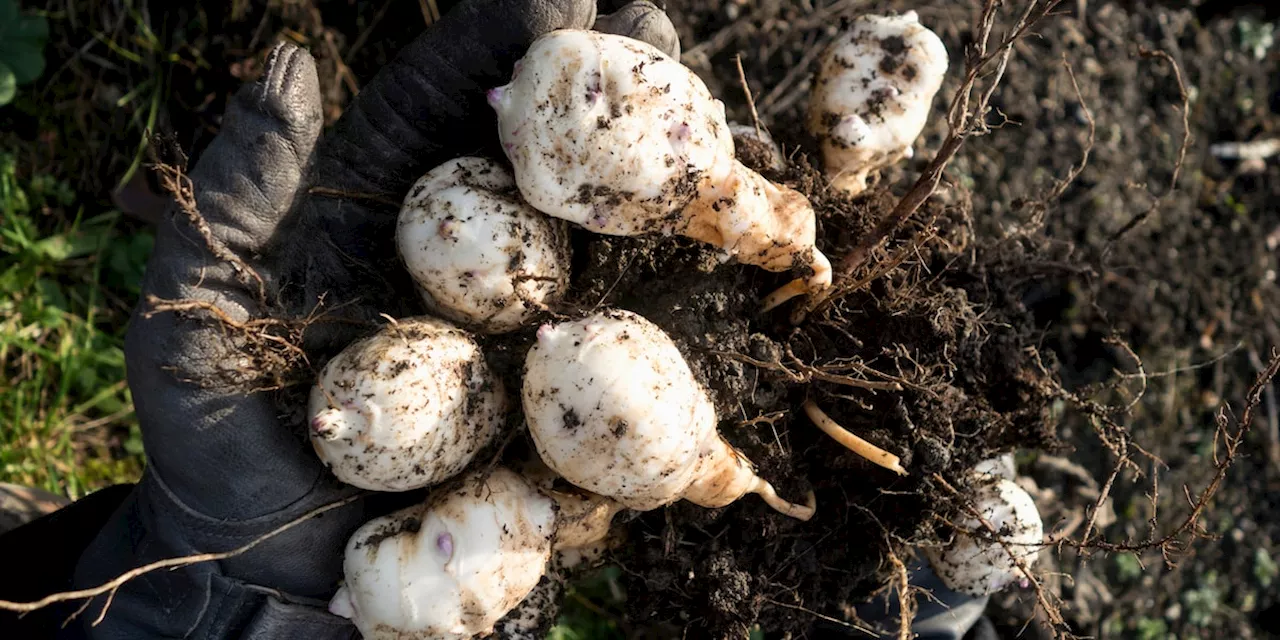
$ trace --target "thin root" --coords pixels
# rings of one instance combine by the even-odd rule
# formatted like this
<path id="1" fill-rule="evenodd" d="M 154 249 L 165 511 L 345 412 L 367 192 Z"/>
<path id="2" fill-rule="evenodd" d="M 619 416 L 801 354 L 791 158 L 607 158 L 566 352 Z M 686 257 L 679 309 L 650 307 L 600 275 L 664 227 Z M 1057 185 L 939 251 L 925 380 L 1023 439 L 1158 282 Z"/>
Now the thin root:
<path id="1" fill-rule="evenodd" d="M 823 297 L 832 284 L 832 268 L 829 261 L 824 254 L 814 248 L 809 266 L 813 272 L 807 279 L 795 279 L 765 297 L 762 303 L 762 313 L 766 313 L 789 300 L 804 294 L 812 294 L 818 298 Z"/>
<path id="2" fill-rule="evenodd" d="M 880 466 L 904 476 L 908 473 L 901 464 L 898 457 L 870 443 L 842 427 L 823 411 L 811 400 L 806 400 L 803 407 L 806 413 L 814 424 L 842 445 L 862 457 Z"/>
<path id="3" fill-rule="evenodd" d="M 782 304 L 791 299 L 804 294 L 808 291 L 807 283 L 802 279 L 795 279 L 766 296 L 762 302 L 762 313 L 767 313 Z"/>
<path id="4" fill-rule="evenodd" d="M 802 521 L 809 521 L 816 512 L 816 495 L 812 490 L 807 493 L 805 505 L 801 505 L 790 502 L 780 497 L 772 485 L 766 481 L 757 477 L 756 482 L 750 492 L 758 494 L 770 507 L 783 514 Z"/>

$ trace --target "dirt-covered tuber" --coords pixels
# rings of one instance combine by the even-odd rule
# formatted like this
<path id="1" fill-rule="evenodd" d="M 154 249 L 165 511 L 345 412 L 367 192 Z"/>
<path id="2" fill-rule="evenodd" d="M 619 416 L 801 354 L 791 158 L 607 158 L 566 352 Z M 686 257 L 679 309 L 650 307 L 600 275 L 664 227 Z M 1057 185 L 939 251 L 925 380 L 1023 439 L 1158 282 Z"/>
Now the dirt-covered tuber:
<path id="1" fill-rule="evenodd" d="M 427 502 L 365 523 L 348 541 L 344 561 L 345 582 L 330 602 L 330 612 L 352 619 L 366 640 L 460 639 L 487 634 L 539 584 L 551 556 L 556 523 L 556 505 L 528 481 L 511 470 L 496 468 L 490 474 L 474 473 L 449 490 L 435 492 Z"/>
<path id="2" fill-rule="evenodd" d="M 680 234 L 712 244 L 741 261 L 773 271 L 796 270 L 806 275 L 766 302 L 767 308 L 803 292 L 824 289 L 831 283 L 830 263 L 815 247 L 815 214 L 807 198 L 787 187 L 772 183 L 734 158 L 734 145 L 723 106 L 692 71 L 648 44 L 625 37 L 578 30 L 560 30 L 539 38 L 516 66 L 512 82 L 489 92 L 489 102 L 497 111 L 502 146 L 513 165 L 517 185 L 527 201 L 541 211 L 599 233 L 615 235 Z"/>
<path id="3" fill-rule="evenodd" d="M 625 311 L 606 311 L 580 320 L 540 327 L 537 342 L 526 358 L 522 396 L 526 419 L 539 455 L 549 467 L 574 485 L 613 499 L 632 509 L 649 510 L 683 499 L 705 507 L 723 507 L 752 492 L 761 495 L 770 506 L 787 515 L 805 520 L 813 516 L 814 505 L 795 505 L 780 498 L 770 484 L 756 475 L 750 462 L 717 433 L 715 408 L 673 342 L 661 329 L 636 314 Z"/>
<path id="4" fill-rule="evenodd" d="M 373 335 L 348 346 L 325 366 L 309 397 L 311 440 L 318 455 L 340 480 L 354 486 L 379 491 L 403 491 L 433 484 L 460 473 L 479 451 L 493 440 L 503 423 L 508 406 L 500 379 L 489 369 L 476 342 L 464 331 L 439 320 L 424 317 L 403 319 L 387 325 Z"/>
<path id="5" fill-rule="evenodd" d="M 431 312 L 484 333 L 499 333 L 519 328 L 547 305 L 558 300 L 567 289 L 571 255 L 565 223 L 545 216 L 522 201 L 509 172 L 499 164 L 483 158 L 463 157 L 443 163 L 418 180 L 407 195 L 398 220 L 397 241 L 399 252 Z"/>
<path id="6" fill-rule="evenodd" d="M 971 595 L 982 596 L 994 593 L 1013 583 L 1026 580 L 1023 567 L 1029 569 L 1036 561 L 1043 542 L 1043 523 L 1032 497 L 1014 481 L 1003 474 L 1000 463 L 983 464 L 970 472 L 974 491 L 968 498 L 987 525 L 969 513 L 957 523 L 955 537 L 947 547 L 926 550 L 935 572 L 950 589 Z"/>
<path id="7" fill-rule="evenodd" d="M 923 129 L 934 97 L 940 88 L 948 65 L 947 51 L 938 36 L 920 23 L 914 10 L 898 15 L 885 16 L 865 15 L 848 21 L 836 39 L 823 54 L 809 103 L 808 128 L 821 144 L 826 172 L 834 186 L 854 196 L 865 190 L 870 173 L 912 156 L 912 145 Z"/>

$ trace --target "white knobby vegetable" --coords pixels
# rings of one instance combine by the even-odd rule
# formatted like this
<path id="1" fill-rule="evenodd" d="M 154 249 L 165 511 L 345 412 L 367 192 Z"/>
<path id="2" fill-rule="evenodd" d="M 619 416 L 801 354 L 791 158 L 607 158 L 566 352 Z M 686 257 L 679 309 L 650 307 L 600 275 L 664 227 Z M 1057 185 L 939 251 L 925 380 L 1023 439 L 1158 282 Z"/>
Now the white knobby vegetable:
<path id="1" fill-rule="evenodd" d="M 946 547 L 926 550 L 935 572 L 947 587 L 958 592 L 979 596 L 989 595 L 1026 578 L 1020 564 L 1029 569 L 1037 559 L 1044 538 L 1043 523 L 1032 497 L 1011 479 L 1003 476 L 1002 463 L 985 464 L 972 472 L 976 491 L 969 498 L 974 508 L 997 534 L 992 534 L 982 522 L 968 513 L 958 523 L 954 540 Z"/>
<path id="2" fill-rule="evenodd" d="M 349 539 L 344 556 L 344 584 L 330 601 L 330 612 L 352 619 L 366 640 L 461 639 L 491 633 L 495 624 L 530 594 L 544 574 L 551 556 L 556 525 L 556 504 L 522 476 L 499 467 L 487 475 L 473 473 L 455 487 L 433 494 L 425 503 L 367 522 Z"/>
<path id="3" fill-rule="evenodd" d="M 443 163 L 418 180 L 408 194 L 398 219 L 397 244 L 403 260 L 428 308 L 434 313 L 484 333 L 499 333 L 517 329 L 549 304 L 559 300 L 568 287 L 571 252 L 565 223 L 545 216 L 521 200 L 510 172 L 499 164 L 483 158 L 463 157 Z"/>
<path id="4" fill-rule="evenodd" d="M 513 165 L 517 185 L 527 201 L 541 212 L 576 223 L 591 231 L 610 235 L 680 234 L 713 244 L 743 262 L 774 271 L 805 269 L 809 274 L 766 302 L 769 307 L 800 293 L 827 288 L 831 280 L 830 263 L 815 247 L 815 214 L 807 198 L 787 187 L 773 184 L 735 159 L 733 142 L 722 103 L 713 98 L 703 82 L 689 69 L 648 44 L 625 37 L 578 30 L 560 30 L 537 39 L 517 66 L 510 84 L 491 90 L 488 100 L 497 112 L 502 146 Z"/>
<path id="5" fill-rule="evenodd" d="M 813 514 L 812 494 L 807 507 L 782 500 L 771 485 L 756 475 L 750 462 L 717 433 L 714 407 L 673 342 L 661 329 L 636 314 L 624 311 L 606 311 L 578 321 L 543 326 L 526 360 L 522 396 L 527 422 L 539 455 L 550 468 L 575 485 L 613 499 L 630 509 L 649 510 L 683 499 L 705 507 L 724 507 L 748 493 L 760 494 L 770 506 L 787 515 L 807 521 Z"/>
<path id="6" fill-rule="evenodd" d="M 870 173 L 912 156 L 912 145 L 923 129 L 934 97 L 940 88 L 948 66 L 947 51 L 938 36 L 920 23 L 914 10 L 899 15 L 883 16 L 869 15 L 851 19 L 823 55 L 809 104 L 808 129 L 821 143 L 827 174 L 834 186 L 854 196 L 865 190 Z"/>
<path id="7" fill-rule="evenodd" d="M 465 332 L 442 321 L 424 317 L 403 319 L 383 327 L 374 335 L 349 345 L 326 365 L 310 395 L 309 406 L 312 444 L 321 459 L 343 483 L 378 491 L 402 491 L 434 484 L 461 472 L 480 449 L 492 442 L 502 425 L 507 407 L 503 385 L 486 363 L 477 343 Z"/>

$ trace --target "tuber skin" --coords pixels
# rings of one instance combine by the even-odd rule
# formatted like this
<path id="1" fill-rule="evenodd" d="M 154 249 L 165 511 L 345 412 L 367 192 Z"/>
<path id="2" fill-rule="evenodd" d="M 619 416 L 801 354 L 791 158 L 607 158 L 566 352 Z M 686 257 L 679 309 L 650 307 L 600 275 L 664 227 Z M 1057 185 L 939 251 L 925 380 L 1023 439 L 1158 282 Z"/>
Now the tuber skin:
<path id="1" fill-rule="evenodd" d="M 823 54 L 810 99 L 807 123 L 809 130 L 821 144 L 827 174 L 833 186 L 852 196 L 866 191 L 869 174 L 913 156 L 912 145 L 923 129 L 934 97 L 940 88 L 948 66 L 947 51 L 938 36 L 919 23 L 917 12 L 909 11 L 903 14 L 886 16 L 866 15 L 848 21 L 836 39 Z"/>
<path id="2" fill-rule="evenodd" d="M 787 187 L 770 182 L 734 158 L 734 144 L 723 106 L 692 71 L 649 44 L 625 37 L 578 30 L 559 30 L 539 38 L 516 66 L 512 82 L 489 92 L 489 102 L 497 112 L 501 145 L 513 165 L 517 185 L 527 201 L 536 209 L 599 233 L 612 235 L 679 234 L 712 244 L 742 262 L 774 271 L 796 270 L 805 274 L 766 306 L 806 292 L 825 289 L 831 282 L 830 263 L 815 247 L 815 213 L 805 196 Z"/>
<path id="3" fill-rule="evenodd" d="M 490 472 L 473 472 L 451 487 L 434 492 L 424 503 L 367 522 L 349 538 L 344 557 L 344 583 L 329 603 L 331 613 L 352 619 L 366 640 L 460 639 L 486 635 L 510 612 L 519 609 L 521 614 L 505 618 L 504 630 L 529 634 L 538 626 L 537 606 L 553 594 L 535 591 L 547 570 L 554 550 L 593 544 L 607 536 L 607 518 L 590 532 L 581 525 L 584 514 L 601 508 L 611 515 L 616 511 L 608 501 L 579 496 L 550 496 L 534 482 L 509 469 L 497 467 Z M 532 595 L 534 602 L 522 603 Z"/>
<path id="4" fill-rule="evenodd" d="M 779 498 L 771 485 L 755 474 L 752 464 L 717 433 L 714 406 L 671 339 L 663 331 L 637 314 L 613 309 L 580 320 L 541 327 L 526 360 L 522 396 L 526 419 L 539 456 L 550 468 L 574 485 L 613 499 L 632 510 L 651 510 L 684 498 L 703 507 L 723 508 L 749 493 L 759 493 L 772 508 L 803 521 L 813 516 L 812 493 L 808 505 L 795 505 Z"/>
<path id="5" fill-rule="evenodd" d="M 522 327 L 549 305 L 558 302 L 568 287 L 571 251 L 565 222 L 545 216 L 522 201 L 507 168 L 484 158 L 464 157 L 445 162 L 419 179 L 408 193 L 397 221 L 397 243 L 399 252 L 430 312 L 483 333 L 503 333 Z"/>
<path id="6" fill-rule="evenodd" d="M 490 370 L 473 338 L 461 329 L 430 317 L 400 319 L 381 328 L 376 334 L 348 346 L 325 366 L 309 397 L 310 437 L 317 455 L 344 483 L 376 491 L 404 491 L 434 484 L 460 473 L 481 449 L 492 442 L 502 426 L 508 405 L 500 379 Z"/>
<path id="7" fill-rule="evenodd" d="M 928 549 L 926 553 L 936 573 L 946 586 L 955 591 L 976 596 L 986 596 L 1001 590 L 1010 584 L 1024 581 L 1026 577 L 1019 565 L 1019 561 L 1029 569 L 1037 560 L 1044 536 L 1043 524 L 1036 505 L 1029 494 L 1005 474 L 1004 463 L 988 460 L 969 472 L 976 490 L 970 498 L 975 509 L 998 534 L 994 537 L 982 523 L 972 516 L 967 516 L 958 522 L 954 539 L 947 547 Z"/>

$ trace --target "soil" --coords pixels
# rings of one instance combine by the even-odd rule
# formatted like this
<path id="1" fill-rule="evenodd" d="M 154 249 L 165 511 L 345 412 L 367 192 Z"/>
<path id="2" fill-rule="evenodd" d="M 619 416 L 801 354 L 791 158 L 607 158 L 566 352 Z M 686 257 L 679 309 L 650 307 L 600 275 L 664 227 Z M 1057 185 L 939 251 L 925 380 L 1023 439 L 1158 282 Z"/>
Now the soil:
<path id="1" fill-rule="evenodd" d="M 964 469 L 993 455 L 1015 451 L 1052 531 L 1074 534 L 1115 464 L 1082 400 L 1126 408 L 1111 414 L 1159 461 L 1138 456 L 1142 478 L 1127 471 L 1118 477 L 1097 529 L 1109 540 L 1146 539 L 1151 518 L 1160 533 L 1173 529 L 1189 512 L 1181 487 L 1199 491 L 1212 472 L 1215 416 L 1225 402 L 1236 407 L 1280 336 L 1276 246 L 1280 245 L 1280 169 L 1274 161 L 1222 161 L 1208 153 L 1212 142 L 1269 138 L 1280 124 L 1280 51 L 1256 34 L 1276 17 L 1257 10 L 1179 2 L 1087 2 L 1069 3 L 1018 44 L 987 120 L 1003 125 L 965 143 L 939 191 L 860 274 L 869 281 L 824 312 L 792 325 L 785 310 L 761 316 L 757 302 L 787 277 L 731 263 L 690 241 L 574 235 L 574 282 L 565 315 L 609 305 L 637 311 L 672 334 L 715 401 L 722 432 L 786 498 L 816 492 L 818 515 L 806 524 L 777 515 L 752 496 L 717 511 L 684 504 L 622 518 L 630 543 L 614 553 L 627 595 L 621 626 L 636 635 L 740 638 L 757 624 L 771 637 L 828 636 L 849 631 L 858 609 L 918 547 L 942 540 L 961 503 L 936 477 L 964 490 Z M 1267 515 L 1277 502 L 1276 407 L 1269 398 L 1226 484 L 1200 522 L 1208 536 L 1164 560 L 1155 548 L 1138 557 L 1044 552 L 1043 585 L 1075 633 L 1099 637 L 1259 637 L 1280 632 L 1280 597 L 1268 589 L 1277 574 L 1270 557 L 1280 524 Z M 685 57 L 740 123 L 751 118 L 733 58 L 739 55 L 760 116 L 787 152 L 787 168 L 762 172 L 809 195 L 819 215 L 819 247 L 836 261 L 885 215 L 937 149 L 945 132 L 942 103 L 954 92 L 979 2 L 836 2 L 861 11 L 915 10 L 948 44 L 953 66 L 914 160 L 886 172 L 869 194 L 850 200 L 825 188 L 812 143 L 801 129 L 809 67 L 837 28 L 840 13 L 810 0 L 692 0 L 667 7 L 681 33 Z M 421 29 L 417 3 L 329 1 L 209 8 L 180 2 L 147 14 L 165 43 L 187 38 L 177 62 L 163 63 L 171 96 L 157 112 L 158 131 L 195 158 L 211 138 L 228 94 L 259 71 L 258 62 L 278 36 L 303 41 L 318 56 L 329 118 L 336 118 L 353 90 Z M 36 122 L 6 113 L 4 124 L 28 139 L 31 155 L 83 168 L 81 190 L 104 195 L 131 163 L 119 137 L 137 111 L 103 107 L 149 76 L 135 68 L 98 68 L 71 54 L 98 32 L 124 34 L 107 11 L 62 24 L 51 89 L 61 138 L 38 138 Z M 810 424 L 799 407 L 811 398 L 846 428 L 900 456 L 910 475 L 899 477 L 843 450 Z M 1006 638 L 1045 635 L 1029 589 L 995 598 L 989 612 Z M 492 364 L 514 383 L 530 330 L 489 343 Z M 1189 95 L 1190 145 L 1175 189 L 1169 188 L 1183 133 L 1180 91 L 1170 60 L 1180 69 Z M 1046 199 L 1089 148 L 1088 164 L 1059 197 Z M 1149 500 L 1152 472 L 1159 479 L 1159 497 Z M 866 381 L 900 386 L 899 390 L 867 389 Z M 521 456 L 528 444 L 516 441 L 506 455 Z"/>

